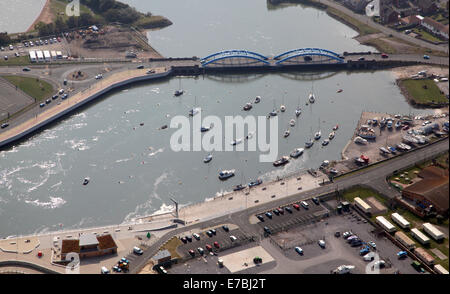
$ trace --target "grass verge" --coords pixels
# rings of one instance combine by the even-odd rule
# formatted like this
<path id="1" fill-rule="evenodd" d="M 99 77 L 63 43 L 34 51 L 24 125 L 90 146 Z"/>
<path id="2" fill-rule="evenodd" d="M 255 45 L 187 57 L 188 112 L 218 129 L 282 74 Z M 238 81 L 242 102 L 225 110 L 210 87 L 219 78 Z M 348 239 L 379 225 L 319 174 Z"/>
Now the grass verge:
<path id="1" fill-rule="evenodd" d="M 176 249 L 181 245 L 182 245 L 182 243 L 177 237 L 173 237 L 163 246 L 159 249 L 162 250 L 168 250 L 171 254 L 172 259 L 181 257 L 178 253 Z"/>
<path id="2" fill-rule="evenodd" d="M 38 101 L 43 100 L 49 97 L 54 91 L 54 89 L 52 85 L 46 82 L 39 79 L 27 77 L 19 76 L 1 76 L 12 84 L 16 86 L 21 90 Z"/>
<path id="3" fill-rule="evenodd" d="M 434 81 L 429 79 L 418 80 L 408 79 L 399 81 L 400 88 L 406 92 L 405 95 L 409 99 L 416 104 L 428 104 L 443 103 L 447 103 L 448 101 L 444 94 L 442 94 L 437 86 Z"/>

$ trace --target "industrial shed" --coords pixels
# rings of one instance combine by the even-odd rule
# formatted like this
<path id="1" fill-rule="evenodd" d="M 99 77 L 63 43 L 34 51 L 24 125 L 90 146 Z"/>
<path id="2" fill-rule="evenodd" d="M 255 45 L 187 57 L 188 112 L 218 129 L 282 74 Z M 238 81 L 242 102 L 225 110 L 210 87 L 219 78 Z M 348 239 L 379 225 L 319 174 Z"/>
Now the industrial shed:
<path id="1" fill-rule="evenodd" d="M 416 210 L 425 215 L 425 211 L 432 206 L 432 210 L 434 210 L 438 213 L 444 216 L 447 216 L 449 211 L 449 176 L 448 171 L 437 167 L 432 166 L 424 169 L 417 176 L 423 179 L 405 188 L 402 192 L 402 196 L 412 201 L 416 206 Z"/>

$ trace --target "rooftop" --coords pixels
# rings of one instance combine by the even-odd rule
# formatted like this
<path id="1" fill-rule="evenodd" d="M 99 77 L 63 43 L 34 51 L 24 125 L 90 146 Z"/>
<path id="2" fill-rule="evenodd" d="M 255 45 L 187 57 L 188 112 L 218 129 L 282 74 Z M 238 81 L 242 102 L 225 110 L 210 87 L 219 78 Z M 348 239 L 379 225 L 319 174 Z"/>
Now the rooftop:
<path id="1" fill-rule="evenodd" d="M 98 239 L 99 245 L 98 246 L 100 250 L 117 248 L 117 246 L 111 235 L 107 234 L 108 235 L 97 236 L 97 241 Z"/>

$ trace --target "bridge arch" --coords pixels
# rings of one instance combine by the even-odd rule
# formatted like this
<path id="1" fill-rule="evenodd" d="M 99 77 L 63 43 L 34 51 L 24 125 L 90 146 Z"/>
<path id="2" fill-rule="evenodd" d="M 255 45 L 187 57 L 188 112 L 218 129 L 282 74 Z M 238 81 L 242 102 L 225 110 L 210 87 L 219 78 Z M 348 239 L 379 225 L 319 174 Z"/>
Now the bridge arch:
<path id="1" fill-rule="evenodd" d="M 291 63 L 296 63 L 294 64 L 303 63 L 314 63 L 319 58 L 320 63 L 329 62 L 340 63 L 344 63 L 343 57 L 342 59 L 339 54 L 329 50 L 317 48 L 302 48 L 300 49 L 296 49 L 285 52 L 274 57 L 273 59 L 276 60 L 275 65 L 281 65 Z M 297 57 L 303 57 L 304 59 L 300 62 Z M 311 59 L 307 61 L 305 57 L 309 56 Z M 298 59 L 295 61 L 291 59 Z"/>
<path id="2" fill-rule="evenodd" d="M 215 53 L 201 59 L 201 63 L 202 67 L 213 66 L 241 66 L 270 65 L 268 58 L 258 53 L 250 51 L 244 50 L 228 50 Z"/>

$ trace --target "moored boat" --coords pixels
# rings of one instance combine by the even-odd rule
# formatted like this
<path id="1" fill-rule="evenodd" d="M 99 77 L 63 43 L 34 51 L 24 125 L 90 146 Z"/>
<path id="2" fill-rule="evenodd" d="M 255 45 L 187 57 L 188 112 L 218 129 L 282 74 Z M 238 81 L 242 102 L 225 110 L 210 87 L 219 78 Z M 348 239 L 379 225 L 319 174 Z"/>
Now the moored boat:
<path id="1" fill-rule="evenodd" d="M 329 140 L 327 139 L 326 139 L 322 142 L 322 146 L 325 146 L 329 144 Z"/>
<path id="2" fill-rule="evenodd" d="M 212 160 L 213 156 L 210 154 L 209 154 L 204 158 L 203 162 L 204 160 L 204 163 L 208 163 Z"/>
<path id="3" fill-rule="evenodd" d="M 290 121 L 290 126 L 295 126 L 295 121 L 296 120 L 292 119 Z"/>
<path id="4" fill-rule="evenodd" d="M 234 169 L 232 170 L 224 170 L 220 172 L 219 173 L 219 179 L 222 180 L 228 180 L 226 179 L 233 177 L 235 175 L 235 171 Z"/>
<path id="5" fill-rule="evenodd" d="M 316 140 L 319 140 L 321 137 L 321 131 L 320 130 L 316 132 L 314 136 L 315 141 Z"/>
<path id="6" fill-rule="evenodd" d="M 283 135 L 285 138 L 289 136 L 290 135 L 290 131 L 288 130 L 287 129 L 284 133 L 284 135 Z"/>
<path id="7" fill-rule="evenodd" d="M 197 107 L 192 109 L 189 111 L 189 116 L 194 116 L 200 112 L 201 110 L 201 108 Z"/>
<path id="8" fill-rule="evenodd" d="M 303 154 L 304 150 L 303 148 L 296 148 L 295 150 L 290 153 L 290 157 L 295 158 L 297 158 Z"/>
<path id="9" fill-rule="evenodd" d="M 254 103 L 259 103 L 261 101 L 261 97 L 260 96 L 256 96 L 255 101 L 254 99 Z"/>
<path id="10" fill-rule="evenodd" d="M 262 184 L 263 181 L 260 179 L 256 179 L 258 180 L 252 181 L 247 185 L 250 187 L 258 186 L 258 185 Z"/>
<path id="11" fill-rule="evenodd" d="M 314 142 L 311 138 L 309 141 L 305 142 L 305 147 L 308 148 L 312 147 L 314 143 Z"/>
<path id="12" fill-rule="evenodd" d="M 252 109 L 252 104 L 251 103 L 247 103 L 243 108 L 244 111 L 248 111 Z"/>
<path id="13" fill-rule="evenodd" d="M 289 158 L 286 156 L 284 156 L 279 159 L 273 162 L 273 165 L 276 167 L 284 165 L 288 163 L 289 163 Z"/>
<path id="14" fill-rule="evenodd" d="M 334 131 L 330 133 L 328 137 L 331 141 L 335 136 L 335 132 Z"/>
<path id="15" fill-rule="evenodd" d="M 233 189 L 233 191 L 240 191 L 246 188 L 245 187 L 245 186 L 241 184 L 236 185 Z"/>
<path id="16" fill-rule="evenodd" d="M 90 178 L 88 177 L 86 177 L 83 182 L 83 185 L 87 185 L 90 181 Z"/>

